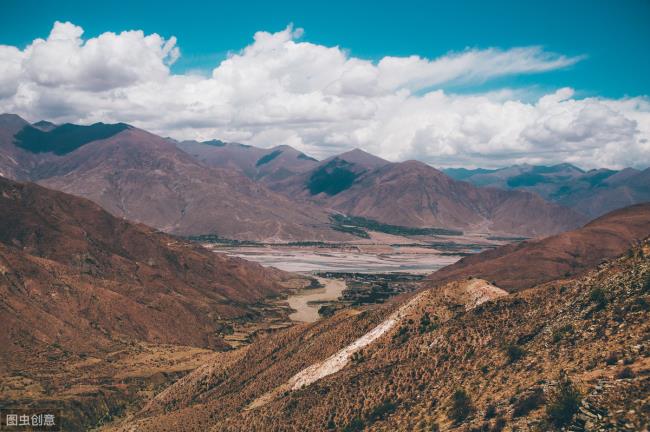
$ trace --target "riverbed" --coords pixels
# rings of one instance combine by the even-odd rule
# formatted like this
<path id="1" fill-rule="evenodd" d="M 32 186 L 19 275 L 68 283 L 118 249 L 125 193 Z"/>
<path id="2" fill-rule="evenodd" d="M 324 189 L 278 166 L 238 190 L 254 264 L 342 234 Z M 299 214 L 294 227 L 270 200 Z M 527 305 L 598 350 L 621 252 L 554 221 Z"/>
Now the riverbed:
<path id="1" fill-rule="evenodd" d="M 412 273 L 427 274 L 457 261 L 462 256 L 456 255 L 442 254 L 435 251 L 424 249 L 415 253 L 392 250 L 381 253 L 377 253 L 349 250 L 315 249 L 305 248 L 272 247 L 261 247 L 221 248 L 217 249 L 229 255 L 242 258 L 286 271 L 306 274 L 317 272 L 381 273 Z"/>
<path id="2" fill-rule="evenodd" d="M 318 311 L 321 305 L 319 302 L 335 301 L 339 298 L 346 287 L 345 281 L 337 279 L 329 279 L 317 277 L 318 281 L 324 286 L 322 288 L 304 289 L 288 297 L 287 301 L 290 307 L 297 311 L 289 315 L 290 320 L 301 322 L 315 322 L 320 318 Z"/>

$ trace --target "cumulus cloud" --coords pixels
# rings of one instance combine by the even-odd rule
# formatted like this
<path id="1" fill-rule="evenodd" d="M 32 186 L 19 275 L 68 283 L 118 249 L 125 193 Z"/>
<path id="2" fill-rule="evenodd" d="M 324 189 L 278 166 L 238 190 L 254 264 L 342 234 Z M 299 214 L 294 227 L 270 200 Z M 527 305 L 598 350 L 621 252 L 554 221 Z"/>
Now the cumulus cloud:
<path id="1" fill-rule="evenodd" d="M 568 161 L 585 167 L 606 166 L 615 167 L 649 165 L 650 103 L 646 97 L 613 100 L 601 98 L 576 98 L 572 89 L 564 88 L 530 101 L 518 97 L 518 92 L 504 89 L 482 94 L 452 94 L 447 88 L 479 83 L 504 76 L 537 73 L 568 67 L 583 59 L 546 52 L 540 47 L 470 49 L 433 59 L 418 57 L 385 57 L 375 62 L 353 56 L 340 47 L 329 47 L 301 41 L 302 31 L 291 26 L 277 33 L 258 32 L 249 46 L 228 56 L 207 76 L 171 73 L 170 66 L 181 55 L 174 37 L 166 39 L 156 34 L 146 35 L 141 31 L 110 32 L 83 40 L 83 29 L 73 24 L 56 22 L 47 39 L 37 39 L 24 49 L 0 45 L 0 111 L 15 112 L 33 120 L 44 118 L 59 122 L 125 121 L 164 135 L 186 138 L 234 140 L 267 147 L 286 143 L 321 158 L 358 146 L 392 160 L 416 158 L 438 166 L 501 166 L 514 163 L 552 163 Z"/>

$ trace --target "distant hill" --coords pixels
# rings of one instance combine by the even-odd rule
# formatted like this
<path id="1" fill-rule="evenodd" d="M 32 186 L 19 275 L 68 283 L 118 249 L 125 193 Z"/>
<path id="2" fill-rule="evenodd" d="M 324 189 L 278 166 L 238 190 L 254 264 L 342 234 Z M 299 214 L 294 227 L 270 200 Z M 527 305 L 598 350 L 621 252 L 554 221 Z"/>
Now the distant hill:
<path id="1" fill-rule="evenodd" d="M 477 169 L 471 170 L 453 168 L 442 170 L 455 179 L 467 181 L 478 186 L 486 186 L 529 191 L 537 193 L 546 199 L 574 209 L 587 216 L 594 218 L 616 209 L 638 203 L 650 201 L 650 168 L 643 171 L 627 168 L 620 171 L 605 169 L 595 169 L 586 172 L 570 164 L 566 163 L 548 167 L 544 166 L 520 165 L 494 170 Z"/>
<path id="2" fill-rule="evenodd" d="M 637 242 L 650 235 L 650 203 L 632 206 L 614 211 L 591 222 L 579 229 L 547 238 L 503 246 L 497 249 L 466 257 L 454 264 L 439 270 L 429 276 L 429 285 L 440 285 L 452 280 L 476 277 L 488 280 L 500 287 L 512 291 L 528 288 L 541 283 L 578 274 L 591 268 L 604 259 L 613 258 L 621 254 Z"/>
<path id="3" fill-rule="evenodd" d="M 413 161 L 398 163 L 378 162 L 372 159 L 370 163 L 348 161 L 345 154 L 322 162 L 319 166 L 288 183 L 285 193 L 303 198 L 351 216 L 358 216 L 393 225 L 424 228 L 441 228 L 483 232 L 505 233 L 529 236 L 547 235 L 576 227 L 585 222 L 586 218 L 569 209 L 546 202 L 537 195 L 526 192 L 501 190 L 492 188 L 478 188 L 467 183 L 454 180 L 443 173 L 421 162 Z"/>

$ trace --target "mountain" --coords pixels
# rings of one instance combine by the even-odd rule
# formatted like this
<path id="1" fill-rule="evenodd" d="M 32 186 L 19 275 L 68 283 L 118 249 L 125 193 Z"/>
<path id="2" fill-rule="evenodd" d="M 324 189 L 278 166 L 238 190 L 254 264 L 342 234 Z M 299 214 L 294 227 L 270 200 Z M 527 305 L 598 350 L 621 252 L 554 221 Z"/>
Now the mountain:
<path id="1" fill-rule="evenodd" d="M 460 280 L 376 307 L 342 312 L 314 324 L 295 327 L 259 340 L 245 350 L 227 354 L 204 365 L 154 397 L 142 410 L 109 430 L 239 431 L 288 430 L 392 431 L 421 430 L 435 431 L 570 430 L 643 430 L 647 427 L 648 351 L 645 341 L 650 324 L 647 299 L 650 288 L 650 243 L 646 242 L 625 255 L 581 277 L 549 283 L 510 295 L 481 279 Z"/>
<path id="2" fill-rule="evenodd" d="M 0 177 L 0 280 L 2 329 L 0 355 L 3 367 L 16 367 L 33 353 L 54 344 L 72 352 L 86 352 L 104 349 L 125 339 L 216 348 L 226 347 L 216 330 L 224 322 L 255 313 L 251 306 L 263 299 L 283 292 L 282 281 L 291 278 L 286 273 L 213 252 L 142 225 L 136 225 L 111 215 L 90 201 L 28 183 L 17 183 Z"/>
<path id="3" fill-rule="evenodd" d="M 115 215 L 181 235 L 215 234 L 221 237 L 263 241 L 342 241 L 354 238 L 349 228 L 339 226 L 332 228 L 331 213 L 341 213 L 399 227 L 436 228 L 489 233 L 499 235 L 538 236 L 552 234 L 577 227 L 588 219 L 561 206 L 550 204 L 529 192 L 477 188 L 466 183 L 455 181 L 436 169 L 415 161 L 392 163 L 358 149 L 317 162 L 286 145 L 266 150 L 240 144 L 217 141 L 177 143 L 124 124 L 63 125 L 41 128 L 29 124 L 16 116 L 7 116 L 0 124 L 8 125 L 0 136 L 0 171 L 10 178 L 36 181 L 48 187 L 91 199 Z M 557 173 L 576 171 L 571 166 L 555 167 Z"/>
<path id="4" fill-rule="evenodd" d="M 88 126 L 64 124 L 46 132 L 12 118 L 7 117 L 2 128 L 0 147 L 5 162 L 0 169 L 9 178 L 36 181 L 48 187 L 94 200 L 114 215 L 146 224 L 168 232 L 184 235 L 203 234 L 216 234 L 223 237 L 256 240 L 338 240 L 348 238 L 345 234 L 330 230 L 327 213 L 313 206 L 298 204 L 233 170 L 207 167 L 163 138 L 124 124 L 108 125 L 100 123 Z"/>
<path id="5" fill-rule="evenodd" d="M 561 164 L 553 166 L 520 165 L 494 170 L 479 169 L 475 170 L 456 169 L 452 168 L 443 171 L 455 179 L 468 181 L 477 186 L 486 186 L 529 191 L 537 193 L 546 199 L 571 208 L 592 218 L 600 216 L 610 211 L 637 203 L 650 201 L 650 169 L 640 171 L 630 168 L 619 171 L 606 169 L 595 169 L 586 172 L 570 164 Z"/>
<path id="6" fill-rule="evenodd" d="M 322 182 L 330 188 L 312 190 L 310 182 L 306 189 L 313 195 L 312 199 L 324 206 L 351 215 L 363 217 L 394 225 L 414 227 L 436 227 L 453 228 L 462 230 L 536 236 L 555 233 L 578 226 L 584 222 L 585 218 L 568 209 L 546 202 L 535 194 L 517 191 L 507 191 L 491 188 L 478 188 L 466 182 L 455 181 L 443 173 L 421 162 L 408 161 L 400 163 L 387 163 L 375 169 L 360 171 L 347 170 L 356 175 L 347 177 L 330 175 Z M 319 172 L 313 171 L 311 179 Z M 349 181 L 339 181 L 342 177 Z"/>
<path id="7" fill-rule="evenodd" d="M 14 136 L 25 127 L 29 125 L 29 123 L 17 115 L 11 114 L 0 114 L 0 176 L 11 178 L 22 179 L 27 179 L 31 161 L 29 155 L 22 151 L 13 144 Z"/>
<path id="8" fill-rule="evenodd" d="M 57 125 L 51 122 L 45 120 L 41 120 L 32 124 L 32 126 L 44 131 L 49 131 L 56 128 L 58 126 Z"/>
<path id="9" fill-rule="evenodd" d="M 429 278 L 429 285 L 439 285 L 451 280 L 475 277 L 489 280 L 498 286 L 511 291 L 527 288 L 549 281 L 578 274 L 591 268 L 605 259 L 611 259 L 621 254 L 636 242 L 650 235 L 650 203 L 636 205 L 614 211 L 591 222 L 579 229 L 539 240 L 531 240 L 516 244 L 512 244 L 471 256 L 465 257 L 459 261 L 432 274 Z"/>
<path id="10" fill-rule="evenodd" d="M 308 201 L 315 195 L 322 193 L 332 195 L 344 190 L 354 183 L 362 175 L 390 163 L 360 149 L 355 149 L 329 158 L 316 164 L 308 171 L 273 183 L 269 185 L 272 189 L 292 197 Z"/>
<path id="11" fill-rule="evenodd" d="M 203 142 L 191 141 L 183 141 L 175 144 L 181 149 L 206 165 L 217 168 L 229 168 L 241 171 L 248 177 L 254 180 L 262 180 L 267 183 L 282 180 L 293 175 L 307 171 L 318 164 L 317 160 L 287 145 L 276 146 L 270 149 L 265 149 L 237 143 L 227 143 L 217 140 Z"/>

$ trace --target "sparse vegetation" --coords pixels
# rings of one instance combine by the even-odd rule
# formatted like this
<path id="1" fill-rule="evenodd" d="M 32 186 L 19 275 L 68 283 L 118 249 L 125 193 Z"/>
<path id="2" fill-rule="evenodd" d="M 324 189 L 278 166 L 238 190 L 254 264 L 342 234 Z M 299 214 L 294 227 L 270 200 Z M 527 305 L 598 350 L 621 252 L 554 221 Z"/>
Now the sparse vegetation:
<path id="1" fill-rule="evenodd" d="M 633 370 L 629 367 L 624 367 L 626 368 L 621 369 L 616 376 L 619 379 L 626 379 L 633 378 L 635 374 L 634 374 Z"/>
<path id="2" fill-rule="evenodd" d="M 419 333 L 422 334 L 430 332 L 438 328 L 438 324 L 432 321 L 428 312 L 425 312 L 420 319 L 420 321 L 418 329 Z"/>
<path id="3" fill-rule="evenodd" d="M 554 394 L 549 399 L 549 403 L 546 410 L 547 419 L 551 425 L 559 428 L 568 424 L 578 410 L 581 400 L 581 395 L 569 378 L 565 376 L 561 376 L 558 386 Z"/>
<path id="4" fill-rule="evenodd" d="M 571 324 L 567 324 L 557 329 L 553 332 L 552 339 L 553 342 L 556 343 L 560 342 L 563 339 L 574 332 L 574 328 Z"/>
<path id="5" fill-rule="evenodd" d="M 467 419 L 474 409 L 470 398 L 466 391 L 462 389 L 457 389 L 452 396 L 451 404 L 447 412 L 447 417 L 456 424 L 460 424 Z"/>
<path id="6" fill-rule="evenodd" d="M 540 388 L 536 388 L 530 393 L 518 399 L 513 405 L 513 417 L 519 417 L 526 416 L 530 412 L 536 409 L 545 402 L 543 390 Z"/>
<path id="7" fill-rule="evenodd" d="M 604 290 L 600 287 L 596 287 L 590 291 L 590 295 L 589 295 L 591 302 L 595 304 L 597 310 L 604 309 L 608 302 L 606 295 Z"/>
<path id="8" fill-rule="evenodd" d="M 515 343 L 511 342 L 504 345 L 503 349 L 508 359 L 508 363 L 513 363 L 517 361 L 522 358 L 525 354 L 525 350 Z"/>
<path id="9" fill-rule="evenodd" d="M 486 408 L 484 415 L 485 420 L 486 419 L 490 419 L 495 417 L 496 415 L 496 407 L 494 404 L 490 403 Z"/>
<path id="10" fill-rule="evenodd" d="M 456 236 L 463 235 L 462 231 L 439 228 L 417 228 L 386 224 L 370 219 L 354 216 L 347 216 L 339 214 L 331 215 L 332 226 L 352 227 L 363 228 L 372 231 L 382 232 L 388 234 L 406 236 L 429 235 L 435 235 Z"/>
<path id="11" fill-rule="evenodd" d="M 372 410 L 368 416 L 368 420 L 371 422 L 375 422 L 375 421 L 384 419 L 388 415 L 393 412 L 394 412 L 397 407 L 397 404 L 389 400 L 384 400 L 381 404 L 377 406 Z"/>

